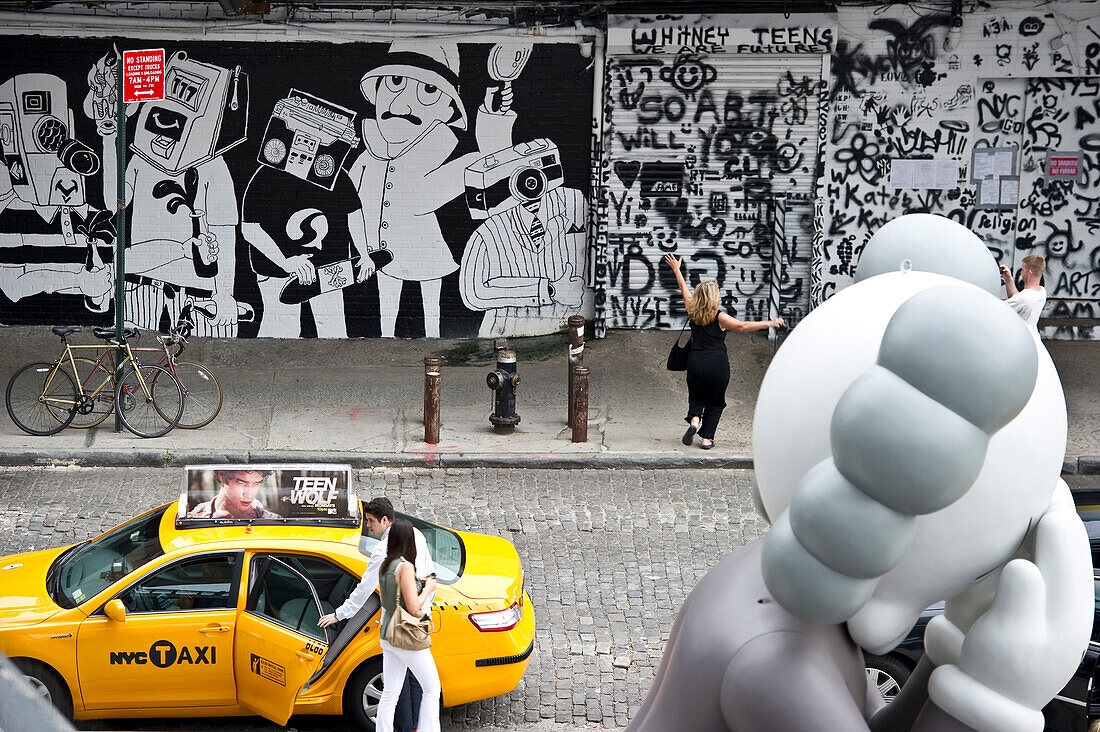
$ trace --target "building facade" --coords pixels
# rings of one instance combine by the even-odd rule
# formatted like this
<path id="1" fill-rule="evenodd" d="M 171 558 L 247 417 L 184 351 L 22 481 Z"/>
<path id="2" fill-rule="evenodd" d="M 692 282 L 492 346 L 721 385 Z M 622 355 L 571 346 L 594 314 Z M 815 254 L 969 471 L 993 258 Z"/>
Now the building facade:
<path id="1" fill-rule="evenodd" d="M 1100 302 L 1100 9 L 1095 1 L 1024 6 L 995 2 L 836 7 L 835 12 L 731 15 L 587 15 L 584 23 L 519 27 L 481 12 L 409 11 L 399 18 L 318 9 L 280 18 L 226 20 L 207 3 L 162 4 L 121 19 L 57 5 L 49 12 L 5 13 L 0 90 L 0 322 L 7 324 L 113 323 L 117 229 L 112 215 L 121 168 L 128 215 L 123 296 L 128 322 L 162 331 L 184 317 L 198 333 L 218 337 L 490 337 L 552 333 L 575 313 L 593 320 L 598 335 L 612 328 L 679 328 L 684 316 L 673 276 L 660 260 L 667 251 L 684 257 L 690 281 L 716 279 L 727 311 L 744 320 L 781 315 L 793 323 L 850 282 L 864 243 L 884 222 L 909 211 L 938 213 L 970 227 L 1014 271 L 1029 253 L 1047 257 L 1046 337 L 1090 339 Z M 165 49 L 166 101 L 127 104 L 127 161 L 118 165 L 116 82 L 122 50 Z"/>

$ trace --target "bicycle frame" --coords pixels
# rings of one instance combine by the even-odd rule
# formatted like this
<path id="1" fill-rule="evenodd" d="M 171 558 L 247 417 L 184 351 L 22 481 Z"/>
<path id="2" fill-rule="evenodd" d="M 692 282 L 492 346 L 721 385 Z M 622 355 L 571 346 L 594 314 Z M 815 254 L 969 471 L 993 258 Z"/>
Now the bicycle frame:
<path id="1" fill-rule="evenodd" d="M 169 349 L 169 344 L 161 341 L 161 347 L 157 348 L 153 347 L 130 347 L 131 352 L 149 352 L 161 354 L 155 365 L 162 366 L 166 364 L 169 371 L 178 378 L 178 374 L 176 366 L 176 360 L 183 351 L 183 344 L 172 340 L 172 345 L 177 345 L 180 349 L 173 355 Z"/>
<path id="2" fill-rule="evenodd" d="M 140 364 L 134 354 L 134 350 L 158 350 L 156 349 L 134 349 L 127 341 L 119 345 L 74 345 L 65 341 L 65 351 L 56 362 L 55 369 L 61 367 L 66 360 L 73 373 L 80 397 L 88 396 L 93 399 L 97 398 L 108 383 L 114 384 L 115 374 L 128 365 L 133 364 L 143 394 L 147 399 L 151 399 L 151 392 L 141 373 Z M 81 378 L 75 360 L 74 351 L 90 351 L 102 351 L 86 380 Z M 89 393 L 85 391 L 85 381 L 91 379 L 98 366 L 102 366 L 111 375 Z M 114 353 L 120 350 L 125 351 L 126 355 L 120 363 Z M 53 377 L 52 373 L 44 385 L 44 395 Z M 113 388 L 108 393 L 113 400 Z M 68 400 L 51 400 L 63 403 Z"/>

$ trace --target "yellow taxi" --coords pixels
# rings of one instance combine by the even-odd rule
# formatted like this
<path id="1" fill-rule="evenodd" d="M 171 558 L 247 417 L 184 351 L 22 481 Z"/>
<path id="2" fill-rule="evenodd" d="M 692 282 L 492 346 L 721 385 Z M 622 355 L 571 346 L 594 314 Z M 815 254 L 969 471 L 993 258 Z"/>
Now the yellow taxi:
<path id="1" fill-rule="evenodd" d="M 0 558 L 0 648 L 57 707 L 76 718 L 233 716 L 259 714 L 283 726 L 292 714 L 346 715 L 364 729 L 372 730 L 382 686 L 377 593 L 352 618 L 323 630 L 317 619 L 340 605 L 358 583 L 377 540 L 365 530 L 350 468 L 306 466 L 229 466 L 241 470 L 270 470 L 270 504 L 245 518 L 218 511 L 217 497 L 203 504 L 200 488 L 217 490 L 220 468 L 187 468 L 180 500 L 151 510 L 91 540 L 68 547 Z M 523 570 L 515 547 L 503 538 L 453 530 L 406 515 L 425 537 L 440 582 L 431 611 L 435 629 L 431 649 L 439 671 L 444 706 L 452 706 L 507 693 L 517 687 L 534 648 L 534 611 L 523 587 Z"/>

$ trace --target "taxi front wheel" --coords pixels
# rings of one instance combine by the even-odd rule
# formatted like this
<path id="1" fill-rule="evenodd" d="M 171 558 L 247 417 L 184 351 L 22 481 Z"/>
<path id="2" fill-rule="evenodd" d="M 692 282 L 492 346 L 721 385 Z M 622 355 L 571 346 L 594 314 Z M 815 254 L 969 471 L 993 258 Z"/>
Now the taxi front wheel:
<path id="1" fill-rule="evenodd" d="M 47 665 L 31 659 L 13 659 L 14 664 L 24 673 L 27 680 L 36 691 L 45 699 L 49 701 L 68 719 L 72 719 L 73 711 L 71 695 L 61 677 Z"/>

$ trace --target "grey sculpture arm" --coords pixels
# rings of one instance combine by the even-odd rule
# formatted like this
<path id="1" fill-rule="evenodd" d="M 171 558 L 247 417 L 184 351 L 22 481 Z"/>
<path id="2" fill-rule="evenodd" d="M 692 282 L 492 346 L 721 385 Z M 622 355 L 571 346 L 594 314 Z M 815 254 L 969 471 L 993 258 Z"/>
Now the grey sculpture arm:
<path id="1" fill-rule="evenodd" d="M 982 469 L 990 436 L 1014 418 L 1028 402 L 1036 382 L 1038 360 L 1033 339 L 1018 317 L 989 295 L 969 286 L 939 286 L 917 293 L 898 308 L 884 332 L 876 364 L 852 383 L 836 405 L 830 428 L 832 455 L 807 473 L 786 512 L 780 516 L 764 543 L 763 568 L 766 586 L 786 609 L 805 621 L 820 624 L 842 623 L 853 617 L 872 596 L 879 579 L 902 559 L 914 535 L 916 517 L 945 508 L 966 493 Z"/>
<path id="2" fill-rule="evenodd" d="M 773 732 L 777 730 L 796 730 L 800 732 L 975 732 L 928 701 L 927 681 L 933 665 L 923 660 L 893 703 L 884 708 L 868 723 L 846 687 L 836 665 L 838 660 L 806 633 L 778 632 L 758 637 L 741 649 L 728 666 L 722 684 L 721 708 L 730 732 Z M 790 693 L 777 694 L 775 689 L 783 689 Z"/>

